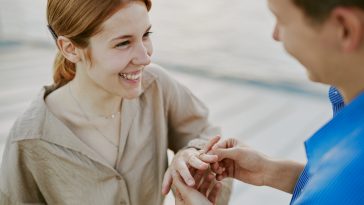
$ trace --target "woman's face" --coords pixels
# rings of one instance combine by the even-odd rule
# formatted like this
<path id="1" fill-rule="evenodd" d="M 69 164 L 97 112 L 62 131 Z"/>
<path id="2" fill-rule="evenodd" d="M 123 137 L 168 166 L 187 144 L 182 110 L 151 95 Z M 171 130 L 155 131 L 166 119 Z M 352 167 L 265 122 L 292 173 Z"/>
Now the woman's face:
<path id="1" fill-rule="evenodd" d="M 150 58 L 153 52 L 152 43 L 149 36 L 151 27 L 147 10 L 144 2 L 131 2 L 116 12 L 106 21 L 102 25 L 101 31 L 90 38 L 89 48 L 91 52 L 91 63 L 86 68 L 86 74 L 88 78 L 96 87 L 113 95 L 120 96 L 124 98 L 131 99 L 139 96 L 141 92 L 141 82 L 143 74 L 143 69 L 151 62 Z"/>

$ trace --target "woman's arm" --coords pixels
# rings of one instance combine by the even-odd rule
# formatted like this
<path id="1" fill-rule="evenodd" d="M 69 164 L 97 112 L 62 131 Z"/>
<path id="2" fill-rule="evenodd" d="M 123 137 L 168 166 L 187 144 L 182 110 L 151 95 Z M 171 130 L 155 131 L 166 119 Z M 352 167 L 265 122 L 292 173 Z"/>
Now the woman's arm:
<path id="1" fill-rule="evenodd" d="M 4 153 L 1 166 L 0 177 L 0 205 L 9 205 L 22 204 L 26 202 L 31 202 L 39 204 L 45 204 L 44 200 L 30 171 L 27 166 L 27 159 L 23 155 L 24 152 L 18 142 L 11 142 L 11 139 L 9 138 L 5 147 Z"/>
<path id="2" fill-rule="evenodd" d="M 193 177 L 188 170 L 189 166 L 199 169 L 205 170 L 209 167 L 209 163 L 215 162 L 208 155 L 199 157 L 200 151 L 212 137 L 220 134 L 220 129 L 210 123 L 208 119 L 208 110 L 204 104 L 187 88 L 168 75 L 163 69 L 158 69 L 157 72 L 160 85 L 163 91 L 164 101 L 168 126 L 168 138 L 169 148 L 176 153 L 170 168 L 176 170 L 187 184 L 193 187 L 194 183 Z M 164 194 L 168 193 L 172 180 L 170 169 L 166 173 L 162 189 Z M 230 195 L 230 184 L 223 182 L 223 195 Z M 222 197 L 228 201 L 229 197 Z"/>

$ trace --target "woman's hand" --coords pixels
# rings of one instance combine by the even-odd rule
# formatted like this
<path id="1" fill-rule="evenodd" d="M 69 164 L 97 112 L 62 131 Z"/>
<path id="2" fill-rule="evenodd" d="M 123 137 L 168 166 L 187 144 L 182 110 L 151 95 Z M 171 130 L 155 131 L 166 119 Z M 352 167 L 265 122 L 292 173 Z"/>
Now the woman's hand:
<path id="1" fill-rule="evenodd" d="M 219 136 L 212 138 L 209 142 L 203 149 L 199 151 L 193 148 L 185 149 L 178 152 L 173 159 L 171 165 L 167 170 L 164 176 L 162 187 L 162 194 L 165 195 L 169 192 L 172 184 L 172 173 L 175 172 L 181 176 L 183 180 L 188 186 L 193 187 L 196 183 L 193 177 L 190 172 L 190 168 L 194 168 L 198 170 L 207 170 L 211 163 L 217 162 L 217 156 L 211 155 L 206 154 L 216 142 L 218 142 L 220 138 Z"/>
<path id="2" fill-rule="evenodd" d="M 188 186 L 184 183 L 179 175 L 175 172 L 172 173 L 173 177 L 173 184 L 175 192 L 175 205 L 210 205 L 215 204 L 218 195 L 222 186 L 219 181 L 215 183 L 215 176 L 211 172 L 207 171 L 195 170 L 194 177 L 197 184 L 192 188 Z"/>

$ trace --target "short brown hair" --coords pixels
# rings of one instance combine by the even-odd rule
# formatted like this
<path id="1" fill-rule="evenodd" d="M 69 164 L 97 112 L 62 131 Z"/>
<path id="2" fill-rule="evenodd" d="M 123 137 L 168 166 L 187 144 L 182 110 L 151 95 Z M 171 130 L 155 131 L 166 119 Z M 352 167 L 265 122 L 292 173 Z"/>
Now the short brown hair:
<path id="1" fill-rule="evenodd" d="M 321 22 L 325 20 L 330 14 L 333 9 L 337 7 L 356 7 L 364 10 L 364 0 L 293 0 L 294 3 L 304 11 L 307 16 L 311 18 L 315 21 L 317 22 Z"/>

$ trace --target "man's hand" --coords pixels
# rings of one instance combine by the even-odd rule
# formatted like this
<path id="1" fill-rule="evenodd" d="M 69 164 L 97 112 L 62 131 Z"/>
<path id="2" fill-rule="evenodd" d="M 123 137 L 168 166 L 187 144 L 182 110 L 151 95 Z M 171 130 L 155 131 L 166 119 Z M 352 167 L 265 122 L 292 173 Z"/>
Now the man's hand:
<path id="1" fill-rule="evenodd" d="M 238 146 L 238 141 L 234 139 L 227 139 L 215 144 L 210 153 L 217 155 L 219 158 L 219 163 L 215 163 L 212 167 L 213 171 L 217 174 L 217 179 L 220 180 L 229 177 L 237 179 L 246 183 L 259 186 L 264 185 L 265 173 L 265 169 L 268 162 L 267 157 L 248 147 L 242 145 Z"/>
<path id="2" fill-rule="evenodd" d="M 238 145 L 238 141 L 234 139 L 228 139 L 220 142 L 213 146 L 211 153 L 217 155 L 219 159 L 218 163 L 213 164 L 212 169 L 217 175 L 217 179 L 221 180 L 227 177 L 234 178 L 249 184 L 260 186 L 266 185 L 289 193 L 292 193 L 294 186 L 295 185 L 299 175 L 303 169 L 304 165 L 296 162 L 279 160 L 273 160 L 245 145 Z"/>

